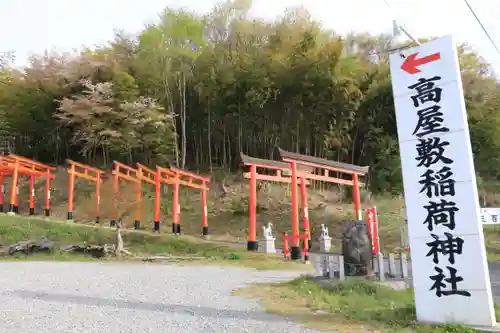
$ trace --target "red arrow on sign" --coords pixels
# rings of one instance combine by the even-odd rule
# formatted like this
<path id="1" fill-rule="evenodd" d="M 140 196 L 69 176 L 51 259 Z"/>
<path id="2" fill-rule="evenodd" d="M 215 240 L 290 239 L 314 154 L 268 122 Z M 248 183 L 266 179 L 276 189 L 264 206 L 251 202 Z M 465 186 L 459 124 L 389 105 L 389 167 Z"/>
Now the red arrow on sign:
<path id="1" fill-rule="evenodd" d="M 417 59 L 418 53 L 417 51 L 416 53 L 409 55 L 404 62 L 400 68 L 410 74 L 415 74 L 421 72 L 421 70 L 417 67 L 425 64 L 439 60 L 440 60 L 440 53 L 435 53 L 431 55 Z"/>

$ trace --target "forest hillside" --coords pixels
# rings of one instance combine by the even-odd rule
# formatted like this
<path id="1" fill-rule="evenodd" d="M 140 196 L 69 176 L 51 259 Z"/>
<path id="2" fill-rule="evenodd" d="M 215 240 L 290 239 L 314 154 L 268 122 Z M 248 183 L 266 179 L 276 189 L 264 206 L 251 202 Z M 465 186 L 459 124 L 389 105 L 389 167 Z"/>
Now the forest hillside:
<path id="1" fill-rule="evenodd" d="M 302 8 L 289 9 L 273 22 L 248 19 L 249 2 L 240 0 L 219 4 L 207 15 L 202 16 L 186 11 L 164 9 L 155 23 L 135 32 L 117 31 L 113 40 L 101 46 L 88 48 L 76 55 L 49 53 L 33 56 L 24 69 L 11 67 L 14 54 L 5 51 L 0 58 L 0 147 L 52 165 L 62 165 L 67 158 L 109 170 L 113 159 L 128 164 L 142 163 L 150 166 L 172 164 L 179 167 L 214 176 L 209 211 L 212 234 L 233 239 L 245 236 L 248 191 L 239 171 L 239 152 L 255 157 L 274 159 L 274 146 L 291 151 L 353 164 L 370 166 L 370 172 L 364 181 L 364 205 L 378 205 L 384 242 L 395 245 L 399 242 L 399 229 L 404 223 L 401 174 L 393 100 L 388 62 L 388 51 L 403 45 L 394 43 L 390 36 L 363 34 L 340 35 L 325 29 Z M 465 43 L 458 46 L 475 163 L 483 206 L 497 206 L 500 202 L 496 195 L 500 178 L 500 86 L 489 65 Z M 312 223 L 327 223 L 336 231 L 344 219 L 352 218 L 352 205 L 349 201 L 349 189 L 315 185 L 311 195 Z M 276 185 L 259 187 L 259 223 L 274 221 L 281 233 L 289 228 L 289 189 Z M 183 192 L 181 224 L 186 232 L 199 233 L 201 222 L 198 193 Z M 80 185 L 76 216 L 91 221 L 91 204 L 84 183 Z M 65 175 L 61 173 L 54 192 L 57 213 L 64 217 L 66 192 Z M 168 230 L 170 204 L 164 201 L 165 225 L 161 230 Z M 151 219 L 146 206 L 144 222 Z M 229 194 L 219 197 L 221 187 Z"/>

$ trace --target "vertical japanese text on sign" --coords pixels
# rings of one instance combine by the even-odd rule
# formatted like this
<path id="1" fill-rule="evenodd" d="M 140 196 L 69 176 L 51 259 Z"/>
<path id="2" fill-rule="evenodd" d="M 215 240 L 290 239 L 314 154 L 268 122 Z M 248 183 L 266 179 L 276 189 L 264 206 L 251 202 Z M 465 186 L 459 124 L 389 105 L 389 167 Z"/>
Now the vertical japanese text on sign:
<path id="1" fill-rule="evenodd" d="M 418 121 L 412 134 L 418 138 L 416 149 L 417 155 L 415 159 L 418 167 L 424 169 L 419 181 L 421 188 L 420 193 L 424 193 L 429 199 L 428 204 L 422 207 L 426 212 L 427 217 L 423 222 L 431 233 L 438 226 L 447 227 L 450 232 L 445 233 L 446 239 L 441 239 L 435 234 L 430 234 L 435 240 L 426 244 L 430 249 L 426 256 L 432 256 L 435 267 L 436 275 L 429 277 L 432 282 L 430 289 L 435 291 L 437 297 L 453 295 L 470 296 L 468 291 L 460 290 L 458 283 L 464 279 L 457 275 L 457 270 L 451 266 L 440 267 L 440 255 L 447 256 L 450 266 L 455 263 L 455 255 L 461 255 L 464 242 L 462 238 L 453 236 L 452 232 L 455 228 L 455 215 L 459 210 L 453 198 L 455 194 L 455 182 L 452 168 L 454 161 L 446 156 L 446 149 L 451 143 L 443 140 L 435 134 L 448 132 L 451 130 L 445 124 L 444 114 L 441 109 L 442 89 L 436 85 L 441 79 L 440 75 L 428 78 L 422 77 L 414 84 L 407 87 L 414 92 L 410 97 L 416 110 Z"/>
<path id="2" fill-rule="evenodd" d="M 409 245 L 412 250 L 413 279 L 417 319 L 424 322 L 463 324 L 477 326 L 492 326 L 496 321 L 483 234 L 472 150 L 457 49 L 452 37 L 446 36 L 390 55 L 391 76 L 401 159 L 408 226 Z"/>

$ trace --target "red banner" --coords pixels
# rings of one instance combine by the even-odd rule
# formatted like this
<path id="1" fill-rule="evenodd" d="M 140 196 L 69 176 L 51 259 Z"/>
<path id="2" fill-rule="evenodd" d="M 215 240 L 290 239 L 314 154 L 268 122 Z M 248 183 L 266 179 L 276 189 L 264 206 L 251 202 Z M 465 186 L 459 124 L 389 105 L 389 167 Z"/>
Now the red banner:
<path id="1" fill-rule="evenodd" d="M 379 242 L 378 231 L 377 218 L 376 207 L 371 207 L 373 208 L 367 209 L 365 210 L 367 224 L 369 233 L 372 241 L 372 253 L 375 255 L 379 253 Z"/>

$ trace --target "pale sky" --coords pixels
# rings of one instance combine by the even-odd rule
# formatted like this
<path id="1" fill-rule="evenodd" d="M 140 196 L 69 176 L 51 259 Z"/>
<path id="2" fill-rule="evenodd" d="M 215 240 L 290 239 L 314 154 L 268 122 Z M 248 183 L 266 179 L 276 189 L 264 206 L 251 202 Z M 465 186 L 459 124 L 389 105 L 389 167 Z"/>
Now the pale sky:
<path id="1" fill-rule="evenodd" d="M 93 45 L 107 41 L 112 37 L 114 28 L 120 28 L 130 32 L 137 32 L 147 23 L 156 19 L 159 12 L 167 6 L 178 8 L 179 4 L 186 8 L 202 13 L 209 11 L 218 0 L 87 0 L 83 1 L 67 0 L 0 0 L 0 51 L 14 50 L 18 58 L 16 64 L 23 65 L 29 53 L 40 53 L 47 49 L 54 49 L 60 51 L 69 51 L 82 45 Z M 500 73 L 500 57 L 476 21 L 463 0 L 388 0 L 392 9 L 392 13 L 382 0 L 253 0 L 251 16 L 270 19 L 283 13 L 286 7 L 304 5 L 315 19 L 322 21 L 325 26 L 341 33 L 353 31 L 375 34 L 392 31 L 392 20 L 395 16 L 400 23 L 404 23 L 415 37 L 438 36 L 451 33 L 460 41 L 467 41 L 489 62 L 493 64 L 497 73 Z M 500 45 L 500 0 L 468 0 L 496 43 Z"/>

